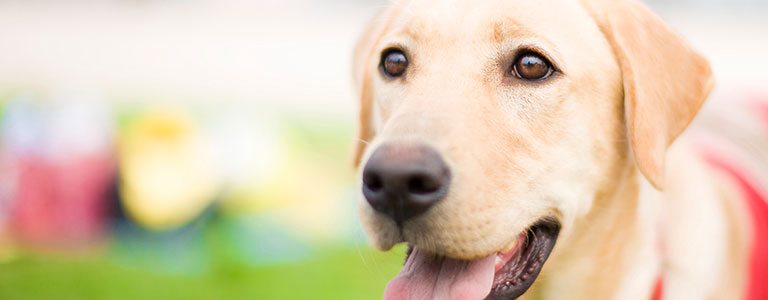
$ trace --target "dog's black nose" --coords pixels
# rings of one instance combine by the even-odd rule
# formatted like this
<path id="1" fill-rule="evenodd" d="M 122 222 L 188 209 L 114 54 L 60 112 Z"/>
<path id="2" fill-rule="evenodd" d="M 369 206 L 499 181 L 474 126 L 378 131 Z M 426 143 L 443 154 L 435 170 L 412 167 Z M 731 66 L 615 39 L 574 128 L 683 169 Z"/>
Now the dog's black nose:
<path id="1" fill-rule="evenodd" d="M 399 145 L 383 144 L 373 152 L 363 170 L 363 193 L 369 204 L 376 210 L 390 216 L 399 224 L 406 220 L 423 213 L 444 197 L 447 192 L 450 181 L 450 172 L 448 167 L 437 152 L 430 147 L 419 145 Z"/>

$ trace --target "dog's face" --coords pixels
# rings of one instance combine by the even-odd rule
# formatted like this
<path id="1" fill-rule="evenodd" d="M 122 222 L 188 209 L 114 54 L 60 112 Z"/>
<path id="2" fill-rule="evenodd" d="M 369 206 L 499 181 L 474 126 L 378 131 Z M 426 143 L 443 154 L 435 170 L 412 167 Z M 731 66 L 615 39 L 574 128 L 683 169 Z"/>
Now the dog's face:
<path id="1" fill-rule="evenodd" d="M 616 164 L 623 153 L 621 75 L 610 46 L 586 11 L 575 2 L 526 4 L 505 1 L 425 1 L 403 4 L 391 18 L 372 50 L 375 58 L 367 63 L 373 114 L 372 126 L 377 135 L 367 149 L 363 162 L 379 147 L 403 147 L 417 144 L 431 147 L 441 156 L 450 171 L 450 184 L 444 197 L 422 215 L 404 221 L 400 226 L 389 216 L 379 213 L 363 200 L 360 208 L 364 223 L 375 245 L 385 249 L 400 241 L 408 241 L 428 251 L 470 260 L 503 249 L 516 241 L 517 234 L 543 217 L 571 219 L 587 211 L 596 192 L 613 173 L 605 171 Z M 387 63 L 392 69 L 393 59 L 407 60 L 400 74 L 388 74 Z"/>
<path id="2" fill-rule="evenodd" d="M 682 130 L 662 128 L 661 138 L 642 132 L 643 124 L 626 123 L 646 108 L 625 104 L 627 58 L 635 54 L 617 53 L 616 44 L 596 16 L 603 14 L 576 1 L 558 0 L 528 1 L 491 0 L 487 1 L 403 1 L 394 4 L 375 21 L 357 48 L 355 70 L 362 98 L 359 155 L 362 189 L 358 208 L 364 228 L 374 245 L 385 250 L 400 242 L 408 242 L 416 251 L 455 259 L 479 261 L 495 253 L 512 255 L 524 261 L 507 273 L 533 268 L 523 279 L 518 275 L 494 280 L 493 291 L 520 279 L 523 293 L 534 279 L 557 237 L 561 225 L 567 230 L 572 222 L 590 211 L 594 198 L 609 192 L 628 163 L 630 145 L 635 146 L 635 161 L 652 182 L 659 177 L 658 147 L 664 148 Z M 544 236 L 529 256 L 520 253 L 530 232 Z M 683 119 L 683 129 L 696 111 Z M 663 63 L 648 68 L 667 68 Z"/>

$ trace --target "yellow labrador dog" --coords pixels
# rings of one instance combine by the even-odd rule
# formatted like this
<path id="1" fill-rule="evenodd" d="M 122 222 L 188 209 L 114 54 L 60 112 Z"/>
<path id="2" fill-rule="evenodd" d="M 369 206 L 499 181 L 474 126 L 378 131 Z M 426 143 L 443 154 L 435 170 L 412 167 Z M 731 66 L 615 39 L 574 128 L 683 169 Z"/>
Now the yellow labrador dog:
<path id="1" fill-rule="evenodd" d="M 750 240 L 748 214 L 735 186 L 715 172 L 684 143 L 673 143 L 695 117 L 714 84 L 708 62 L 637 0 L 411 0 L 396 1 L 373 21 L 356 48 L 354 72 L 361 102 L 356 161 L 360 171 L 361 190 L 359 212 L 363 227 L 375 247 L 386 250 L 401 242 L 409 243 L 409 254 L 402 272 L 387 285 L 384 299 L 651 299 L 662 294 L 664 299 L 740 299 L 745 293 Z"/>

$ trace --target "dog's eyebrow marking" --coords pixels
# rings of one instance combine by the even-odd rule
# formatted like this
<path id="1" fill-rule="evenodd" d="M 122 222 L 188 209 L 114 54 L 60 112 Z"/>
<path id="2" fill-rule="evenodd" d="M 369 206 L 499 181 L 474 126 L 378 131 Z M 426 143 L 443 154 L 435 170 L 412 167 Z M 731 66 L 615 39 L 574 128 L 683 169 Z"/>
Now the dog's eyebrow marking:
<path id="1" fill-rule="evenodd" d="M 409 39 L 418 40 L 423 37 L 431 35 L 426 31 L 427 25 L 427 21 L 422 18 L 412 18 L 407 24 L 407 26 L 403 26 L 400 30 L 395 33 L 395 36 L 405 36 L 411 38 Z"/>
<path id="2" fill-rule="evenodd" d="M 493 23 L 492 28 L 493 28 L 492 33 L 492 38 L 495 42 L 499 43 L 503 41 L 504 39 L 504 25 L 503 21 L 498 21 Z"/>
<path id="3" fill-rule="evenodd" d="M 513 18 L 505 18 L 500 20 L 494 21 L 491 26 L 491 39 L 498 43 L 503 43 L 513 34 L 518 37 L 536 36 L 533 32 Z"/>

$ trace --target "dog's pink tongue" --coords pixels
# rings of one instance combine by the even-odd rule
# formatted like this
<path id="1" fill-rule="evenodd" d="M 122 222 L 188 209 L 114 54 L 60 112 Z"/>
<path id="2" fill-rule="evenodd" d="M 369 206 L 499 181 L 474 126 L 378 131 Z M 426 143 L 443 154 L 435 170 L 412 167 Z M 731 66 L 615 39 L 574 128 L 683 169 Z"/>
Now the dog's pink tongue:
<path id="1" fill-rule="evenodd" d="M 477 300 L 485 298 L 489 293 L 492 286 L 495 271 L 494 266 L 496 254 L 470 261 L 458 260 L 446 258 L 437 258 L 416 248 L 414 248 L 401 272 L 387 285 L 384 295 L 384 300 Z"/>

